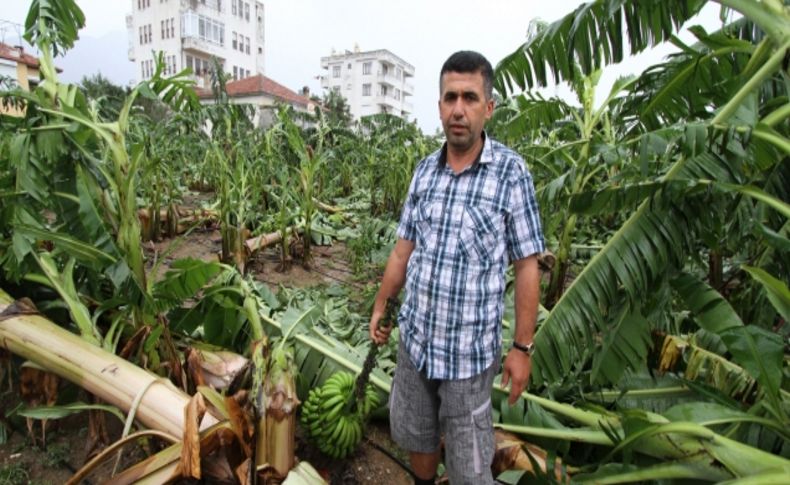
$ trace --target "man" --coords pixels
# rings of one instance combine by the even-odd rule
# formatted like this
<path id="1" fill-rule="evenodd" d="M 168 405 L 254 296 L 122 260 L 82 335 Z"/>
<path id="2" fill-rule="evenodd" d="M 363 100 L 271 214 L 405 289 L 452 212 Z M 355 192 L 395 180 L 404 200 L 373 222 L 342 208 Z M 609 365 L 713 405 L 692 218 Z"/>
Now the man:
<path id="1" fill-rule="evenodd" d="M 440 456 L 440 433 L 445 437 L 445 462 L 451 485 L 493 483 L 490 467 L 494 451 L 494 442 L 490 395 L 494 378 L 499 369 L 505 269 L 511 260 L 515 268 L 515 297 L 516 319 L 514 346 L 507 352 L 502 375 L 503 385 L 511 384 L 509 401 L 513 404 L 528 383 L 531 367 L 532 342 L 539 297 L 539 277 L 536 254 L 545 249 L 531 177 L 520 155 L 486 136 L 483 126 L 493 113 L 492 83 L 493 71 L 489 62 L 478 53 L 463 50 L 449 57 L 441 69 L 439 111 L 446 138 L 443 148 L 420 162 L 415 170 L 397 231 L 399 238 L 389 258 L 370 322 L 370 337 L 377 345 L 387 341 L 390 330 L 378 326 L 388 297 L 395 296 L 406 283 L 406 296 L 399 314 L 401 340 L 390 402 L 390 420 L 393 439 L 409 453 L 417 484 L 433 482 Z"/>

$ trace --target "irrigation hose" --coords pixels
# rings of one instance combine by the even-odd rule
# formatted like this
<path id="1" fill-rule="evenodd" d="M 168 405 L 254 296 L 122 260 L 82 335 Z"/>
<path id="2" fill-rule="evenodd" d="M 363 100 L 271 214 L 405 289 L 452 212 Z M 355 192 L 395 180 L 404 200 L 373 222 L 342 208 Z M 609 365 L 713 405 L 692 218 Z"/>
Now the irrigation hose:
<path id="1" fill-rule="evenodd" d="M 80 469 L 67 481 L 65 485 L 75 485 L 79 484 L 81 480 L 91 472 L 108 457 L 118 449 L 122 448 L 125 444 L 138 438 L 146 436 L 154 436 L 162 439 L 174 444 L 179 442 L 179 439 L 167 433 L 156 430 L 142 430 L 119 440 L 109 446 L 93 458 Z"/>

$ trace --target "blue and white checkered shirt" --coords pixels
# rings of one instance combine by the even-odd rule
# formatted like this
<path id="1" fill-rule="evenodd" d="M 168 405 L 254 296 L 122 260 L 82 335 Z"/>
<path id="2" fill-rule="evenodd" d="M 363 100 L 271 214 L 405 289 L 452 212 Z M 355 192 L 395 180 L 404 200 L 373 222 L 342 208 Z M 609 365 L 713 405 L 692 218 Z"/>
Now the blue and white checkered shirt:
<path id="1" fill-rule="evenodd" d="M 490 366 L 500 351 L 505 271 L 510 261 L 524 258 L 544 250 L 544 243 L 532 179 L 523 159 L 516 152 L 484 135 L 484 146 L 476 162 L 457 175 L 446 162 L 446 146 L 421 161 L 415 170 L 397 231 L 398 237 L 415 242 L 415 247 L 407 265 L 406 296 L 399 315 L 401 337 L 414 365 L 432 379 L 464 379 L 478 374 Z"/>

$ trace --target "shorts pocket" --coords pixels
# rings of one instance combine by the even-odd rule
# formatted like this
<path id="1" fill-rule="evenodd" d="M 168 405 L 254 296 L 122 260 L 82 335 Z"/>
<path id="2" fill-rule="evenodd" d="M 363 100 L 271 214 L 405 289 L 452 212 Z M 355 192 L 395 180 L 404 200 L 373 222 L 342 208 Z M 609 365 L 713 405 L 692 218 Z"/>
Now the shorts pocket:
<path id="1" fill-rule="evenodd" d="M 491 403 L 490 399 L 480 407 L 471 413 L 473 446 L 473 454 L 472 461 L 475 474 L 482 474 L 486 469 L 490 467 L 493 460 L 495 444 Z"/>

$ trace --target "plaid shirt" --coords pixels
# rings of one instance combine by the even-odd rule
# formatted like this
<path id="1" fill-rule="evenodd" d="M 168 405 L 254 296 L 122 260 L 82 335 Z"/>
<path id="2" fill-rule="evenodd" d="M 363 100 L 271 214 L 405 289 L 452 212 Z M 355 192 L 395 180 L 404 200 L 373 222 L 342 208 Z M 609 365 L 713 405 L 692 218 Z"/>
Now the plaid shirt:
<path id="1" fill-rule="evenodd" d="M 522 259 L 545 249 L 532 178 L 523 160 L 516 152 L 484 135 L 484 146 L 476 161 L 458 175 L 446 164 L 446 145 L 420 162 L 416 168 L 403 209 L 397 233 L 400 238 L 416 242 L 407 266 L 406 297 L 399 316 L 401 336 L 412 362 L 431 379 L 462 379 L 477 375 L 491 365 L 500 351 L 505 271 L 510 260 Z"/>

